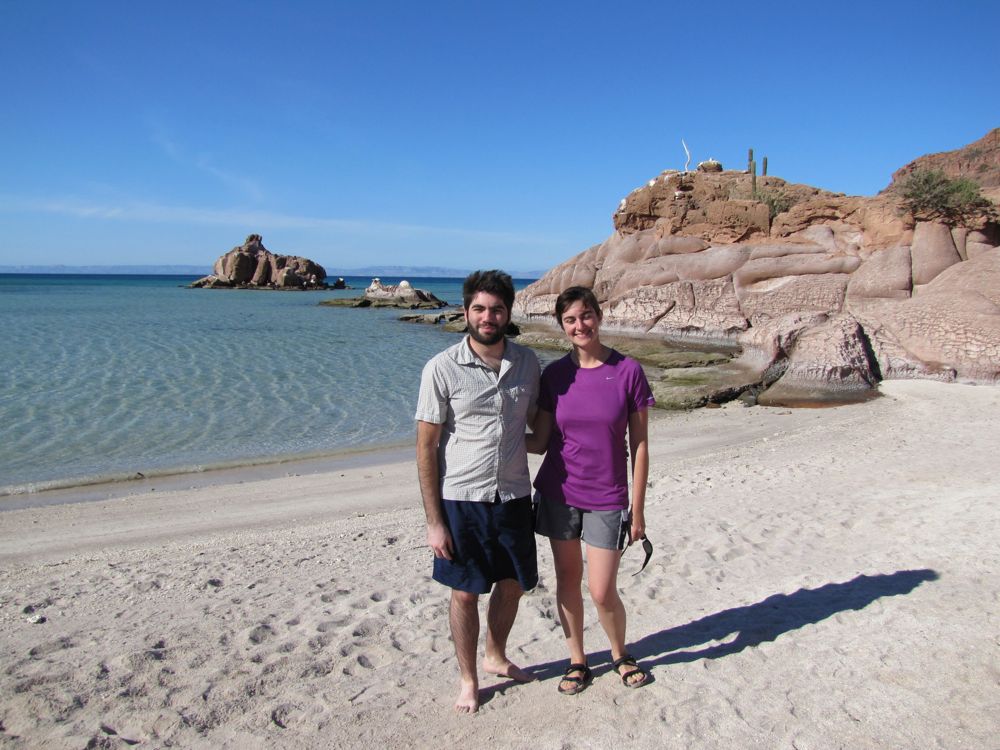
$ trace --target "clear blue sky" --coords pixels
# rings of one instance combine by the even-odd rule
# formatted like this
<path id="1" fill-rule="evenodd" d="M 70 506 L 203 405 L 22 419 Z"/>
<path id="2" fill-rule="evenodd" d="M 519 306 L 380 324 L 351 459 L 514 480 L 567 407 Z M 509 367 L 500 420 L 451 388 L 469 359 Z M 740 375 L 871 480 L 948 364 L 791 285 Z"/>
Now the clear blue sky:
<path id="1" fill-rule="evenodd" d="M 684 168 L 683 137 L 695 162 L 714 156 L 728 168 L 743 168 L 748 146 L 769 157 L 769 174 L 849 194 L 873 195 L 888 183 L 892 171 L 921 154 L 961 147 L 1000 125 L 1000 62 L 994 41 L 1000 25 L 999 2 L 690 2 L 381 2 L 308 2 L 0 0 L 0 264 L 206 264 L 256 231 L 272 251 L 304 255 L 323 263 L 329 272 L 372 264 L 498 266 L 516 271 L 549 268 L 611 234 L 611 215 L 622 197 L 666 168 Z"/>

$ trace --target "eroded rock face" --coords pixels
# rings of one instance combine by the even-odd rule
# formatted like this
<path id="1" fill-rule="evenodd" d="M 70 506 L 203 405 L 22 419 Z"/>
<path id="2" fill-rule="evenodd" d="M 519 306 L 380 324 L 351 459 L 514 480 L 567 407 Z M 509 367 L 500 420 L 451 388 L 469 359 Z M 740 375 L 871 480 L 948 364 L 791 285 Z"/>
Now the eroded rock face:
<path id="1" fill-rule="evenodd" d="M 261 235 L 253 234 L 248 236 L 244 244 L 233 249 L 216 260 L 212 274 L 195 282 L 190 286 L 201 288 L 234 288 L 311 289 L 326 289 L 326 273 L 322 266 L 306 258 L 272 253 L 264 247 Z"/>
<path id="2" fill-rule="evenodd" d="M 874 303 L 849 305 L 850 311 L 864 326 L 877 356 L 883 377 L 920 377 L 977 382 L 1000 382 L 1000 249 L 995 249 L 971 260 L 954 264 L 908 299 L 894 303 L 884 300 Z"/>
<path id="3" fill-rule="evenodd" d="M 818 385 L 826 392 L 825 399 L 830 395 L 850 397 L 859 392 L 871 391 L 879 379 L 867 351 L 867 345 L 861 325 L 851 315 L 840 313 L 814 325 L 805 327 L 789 342 L 786 359 L 780 377 L 758 397 L 758 404 L 793 405 L 818 401 L 816 390 Z"/>
<path id="4" fill-rule="evenodd" d="M 867 259 L 851 274 L 846 291 L 848 300 L 872 298 L 879 299 L 908 299 L 913 286 L 911 253 L 909 246 L 895 246 L 874 254 Z"/>
<path id="5" fill-rule="evenodd" d="M 911 247 L 912 279 L 914 286 L 928 284 L 947 268 L 961 261 L 950 226 L 935 222 L 920 222 L 915 228 Z"/>
<path id="6" fill-rule="evenodd" d="M 919 221 L 903 213 L 892 191 L 874 198 L 841 196 L 771 177 L 757 177 L 757 192 L 770 191 L 772 204 L 752 199 L 749 174 L 730 172 L 665 173 L 625 198 L 614 215 L 615 235 L 553 269 L 515 297 L 514 319 L 556 325 L 551 316 L 557 294 L 573 284 L 592 287 L 602 304 L 606 329 L 676 340 L 738 344 L 745 350 L 739 364 L 759 373 L 758 387 L 771 387 L 760 400 L 781 403 L 809 400 L 817 386 L 836 392 L 868 390 L 881 378 L 913 377 L 1000 383 L 1000 225 L 987 214 L 965 226 Z"/>

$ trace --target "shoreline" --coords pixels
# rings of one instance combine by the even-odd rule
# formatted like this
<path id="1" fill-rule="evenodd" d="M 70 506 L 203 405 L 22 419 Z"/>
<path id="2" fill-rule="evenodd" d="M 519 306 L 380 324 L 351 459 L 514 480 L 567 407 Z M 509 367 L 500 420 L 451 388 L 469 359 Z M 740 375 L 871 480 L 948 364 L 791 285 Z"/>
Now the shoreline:
<path id="1" fill-rule="evenodd" d="M 49 486 L 27 488 L 15 487 L 15 491 L 0 490 L 0 516 L 9 511 L 143 496 L 155 492 L 172 492 L 235 485 L 275 479 L 330 473 L 344 469 L 380 466 L 414 461 L 415 443 L 411 440 L 313 454 L 280 456 L 246 461 L 241 460 L 195 468 L 182 467 L 118 475 L 114 477 L 74 478 L 35 483 Z M 745 408 L 784 413 L 799 409 L 838 409 L 844 406 L 855 406 L 866 402 L 826 403 L 797 407 L 744 406 L 734 401 L 725 404 L 722 408 Z M 694 409 L 650 409 L 650 425 L 663 421 L 681 420 L 705 407 Z M 533 468 L 540 457 L 528 456 Z M 717 404 L 708 409 L 721 408 Z"/>
<path id="2" fill-rule="evenodd" d="M 107 478 L 51 480 L 43 488 L 9 492 L 0 491 L 0 514 L 11 510 L 114 499 L 158 491 L 172 491 L 237 484 L 280 477 L 333 472 L 341 469 L 403 462 L 409 459 L 414 449 L 412 443 L 394 442 L 386 444 L 338 450 L 333 452 L 268 458 L 246 462 L 236 461 L 196 469 L 178 468 L 123 475 Z"/>
<path id="3" fill-rule="evenodd" d="M 44 514 L 45 522 L 21 528 L 19 535 L 0 532 L 0 562 L 32 559 L 86 548 L 97 538 L 110 548 L 161 542 L 182 533 L 211 535 L 233 529 L 278 529 L 310 518 L 326 521 L 342 521 L 358 514 L 411 511 L 422 507 L 416 476 L 415 446 L 406 445 L 281 462 L 74 487 L 0 498 L 0 515 L 8 529 L 17 529 L 22 519 Z M 862 416 L 865 405 L 849 405 L 832 409 L 795 409 L 762 406 L 748 407 L 732 401 L 718 408 L 686 411 L 653 411 L 650 427 L 651 434 L 677 433 L 682 436 L 660 444 L 655 456 L 662 463 L 682 462 L 774 438 L 776 429 L 805 430 L 815 423 L 828 424 L 854 421 Z M 540 465 L 542 456 L 528 455 L 532 477 Z M 373 479 L 391 489 L 381 496 L 376 490 Z M 209 518 L 198 518 L 199 509 L 209 508 Z M 691 429 L 701 423 L 706 429 Z"/>

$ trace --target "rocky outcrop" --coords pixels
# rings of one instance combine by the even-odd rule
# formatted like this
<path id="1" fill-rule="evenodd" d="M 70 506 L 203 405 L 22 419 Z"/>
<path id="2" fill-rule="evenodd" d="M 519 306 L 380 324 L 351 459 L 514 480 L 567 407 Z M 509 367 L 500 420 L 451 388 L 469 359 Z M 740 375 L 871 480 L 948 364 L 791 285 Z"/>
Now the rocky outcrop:
<path id="1" fill-rule="evenodd" d="M 613 217 L 614 228 L 623 235 L 656 228 L 660 238 L 676 235 L 699 238 L 710 243 L 739 241 L 769 236 L 772 211 L 816 198 L 836 198 L 835 194 L 805 185 L 793 184 L 774 176 L 755 177 L 747 173 L 734 171 L 682 172 L 667 170 L 623 199 Z"/>
<path id="2" fill-rule="evenodd" d="M 384 285 L 379 278 L 373 278 L 371 284 L 366 288 L 362 297 L 350 299 L 336 299 L 324 300 L 320 305 L 331 306 L 374 307 L 387 307 L 407 309 L 438 309 L 447 306 L 447 302 L 440 299 L 430 292 L 422 289 L 414 288 L 408 281 L 403 280 L 397 285 Z"/>
<path id="3" fill-rule="evenodd" d="M 371 283 L 365 290 L 363 299 L 373 303 L 411 309 L 434 307 L 433 308 L 445 307 L 447 303 L 426 290 L 415 288 L 406 280 L 402 280 L 398 285 L 383 285 L 379 278 L 374 278 Z"/>
<path id="4" fill-rule="evenodd" d="M 401 315 L 399 320 L 403 322 L 416 323 L 428 325 L 439 325 L 446 331 L 456 333 L 464 333 L 468 332 L 464 311 L 460 309 L 453 309 L 449 311 L 433 313 L 417 313 Z M 516 337 L 521 336 L 521 329 L 514 323 L 509 321 L 505 331 L 505 336 Z M 524 342 L 519 339 L 520 344 Z"/>
<path id="5" fill-rule="evenodd" d="M 270 289 L 326 289 L 326 273 L 322 266 L 306 258 L 272 253 L 263 246 L 261 234 L 250 234 L 243 245 L 234 248 L 217 259 L 213 267 L 213 273 L 191 284 L 194 288 L 247 288 Z"/>
<path id="6" fill-rule="evenodd" d="M 940 171 L 950 178 L 966 177 L 973 180 L 983 188 L 987 189 L 1000 187 L 1000 128 L 995 128 L 980 139 L 960 149 L 921 156 L 893 173 L 891 183 L 882 194 L 894 192 L 899 183 L 914 172 L 923 169 Z"/>
<path id="7" fill-rule="evenodd" d="M 737 364 L 758 374 L 750 385 L 761 400 L 779 404 L 815 401 L 819 392 L 839 397 L 863 394 L 882 378 L 916 377 L 977 382 L 1000 382 L 1000 225 L 991 211 L 967 218 L 962 225 L 918 220 L 904 212 L 892 190 L 874 198 L 848 197 L 781 180 L 732 171 L 666 172 L 625 198 L 614 215 L 614 235 L 555 268 L 516 296 L 515 319 L 554 326 L 551 314 L 556 294 L 574 283 L 593 287 L 604 308 L 606 329 L 667 340 L 736 345 L 744 351 Z M 994 131 L 979 143 L 989 146 L 1000 131 Z"/>

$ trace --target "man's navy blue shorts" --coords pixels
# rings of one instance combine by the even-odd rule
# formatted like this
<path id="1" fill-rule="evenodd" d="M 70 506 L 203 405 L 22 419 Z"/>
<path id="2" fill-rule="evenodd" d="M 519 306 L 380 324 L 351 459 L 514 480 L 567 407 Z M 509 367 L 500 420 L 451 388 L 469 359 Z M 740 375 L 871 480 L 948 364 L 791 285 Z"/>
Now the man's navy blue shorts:
<path id="1" fill-rule="evenodd" d="M 535 543 L 530 495 L 505 502 L 442 501 L 445 522 L 451 535 L 453 546 L 452 560 L 434 558 L 433 579 L 451 588 L 475 594 L 487 594 L 495 582 L 506 579 L 516 579 L 524 592 L 533 589 L 538 581 Z"/>

